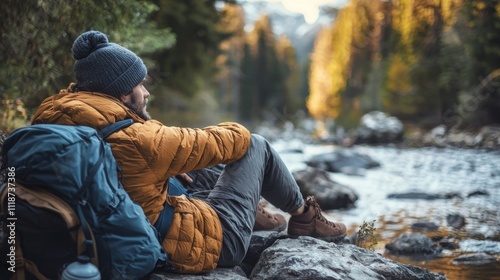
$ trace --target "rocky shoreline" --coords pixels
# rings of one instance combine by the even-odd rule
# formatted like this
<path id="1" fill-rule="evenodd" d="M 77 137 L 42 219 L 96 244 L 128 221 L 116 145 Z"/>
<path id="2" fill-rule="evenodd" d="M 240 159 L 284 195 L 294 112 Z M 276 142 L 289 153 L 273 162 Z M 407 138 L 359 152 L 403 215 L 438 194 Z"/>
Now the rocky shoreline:
<path id="1" fill-rule="evenodd" d="M 159 272 L 154 272 L 148 279 L 155 280 L 173 279 L 192 280 L 200 279 L 207 280 L 234 279 L 250 279 L 254 280 L 273 279 L 359 279 L 365 280 L 376 279 L 440 280 L 447 278 L 441 273 L 433 273 L 424 268 L 400 263 L 384 257 L 377 253 L 359 247 L 349 243 L 347 238 L 337 244 L 309 237 L 290 238 L 286 233 L 266 232 L 255 232 L 252 238 L 251 245 L 244 261 L 241 265 L 233 268 L 218 268 L 212 272 L 198 275 L 181 275 L 173 273 Z"/>
<path id="2" fill-rule="evenodd" d="M 473 149 L 475 148 L 491 150 L 496 150 L 500 149 L 500 126 L 491 125 L 472 130 L 461 130 L 454 128 L 448 128 L 444 125 L 440 125 L 429 131 L 418 130 L 408 136 L 402 143 L 404 147 L 437 147 L 444 148 L 448 147 L 465 148 L 469 148 Z"/>
<path id="3" fill-rule="evenodd" d="M 344 135 L 339 139 L 338 144 L 350 146 L 358 144 L 378 145 L 395 144 L 400 146 L 409 148 L 432 147 L 437 147 L 444 148 L 448 147 L 490 149 L 493 150 L 500 149 L 500 125 L 487 125 L 479 127 L 466 129 L 462 129 L 452 126 L 441 124 L 429 130 L 420 127 L 412 128 L 405 128 L 402 122 L 396 118 L 379 111 L 374 111 L 363 116 L 359 125 L 356 129 Z"/>

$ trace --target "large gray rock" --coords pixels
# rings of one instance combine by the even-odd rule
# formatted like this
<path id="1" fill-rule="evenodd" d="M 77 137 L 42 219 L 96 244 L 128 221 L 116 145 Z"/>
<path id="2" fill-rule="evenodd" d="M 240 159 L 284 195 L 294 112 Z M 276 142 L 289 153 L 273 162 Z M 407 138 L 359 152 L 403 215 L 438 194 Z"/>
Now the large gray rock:
<path id="1" fill-rule="evenodd" d="M 447 224 L 451 227 L 455 228 L 456 229 L 460 229 L 464 227 L 466 223 L 465 218 L 463 215 L 455 213 L 451 214 L 448 214 L 446 218 Z"/>
<path id="2" fill-rule="evenodd" d="M 434 231 L 438 230 L 439 226 L 434 222 L 432 221 L 422 220 L 424 221 L 419 221 L 412 223 L 411 227 L 413 230 L 430 231 Z"/>
<path id="3" fill-rule="evenodd" d="M 391 193 L 387 195 L 387 198 L 394 199 L 416 199 L 429 200 L 444 199 L 461 198 L 460 194 L 451 192 L 450 193 L 438 194 L 427 193 L 418 191 L 409 191 L 411 192 L 399 193 Z"/>
<path id="4" fill-rule="evenodd" d="M 330 153 L 316 155 L 307 160 L 306 163 L 309 166 L 331 172 L 345 173 L 349 175 L 353 174 L 361 175 L 368 169 L 379 167 L 380 163 L 372 159 L 370 156 L 356 152 L 355 150 L 349 149 L 338 149 Z"/>
<path id="5" fill-rule="evenodd" d="M 356 134 L 356 143 L 366 143 L 370 144 L 389 143 L 397 142 L 402 140 L 404 132 L 404 127 L 401 121 L 395 117 L 390 116 L 383 112 L 378 111 L 374 111 L 364 115 L 361 119 L 360 125 L 357 129 Z"/>
<path id="6" fill-rule="evenodd" d="M 240 280 L 249 279 L 255 280 L 266 279 L 349 279 L 356 280 L 361 279 L 365 280 L 376 279 L 420 279 L 426 280 L 437 279 L 445 279 L 444 275 L 430 272 L 426 269 L 397 262 L 384 257 L 374 252 L 352 245 L 343 240 L 341 244 L 332 243 L 309 237 L 290 238 L 284 233 L 260 232 L 254 234 L 249 254 L 242 265 L 234 268 L 218 268 L 209 273 L 191 275 L 162 272 L 156 272 L 150 275 L 149 279 L 156 280 L 171 279 L 194 280 L 202 279 L 207 280 L 232 279 Z M 256 263 L 250 264 L 256 259 Z"/>
<path id="7" fill-rule="evenodd" d="M 322 210 L 339 209 L 346 209 L 354 207 L 354 203 L 358 200 L 358 194 L 352 189 L 332 180 L 327 172 L 313 168 L 307 168 L 307 169 L 294 172 L 292 173 L 304 197 L 311 195 L 313 195 L 320 206 L 321 206 Z"/>
<path id="8" fill-rule="evenodd" d="M 390 254 L 395 255 L 401 255 L 406 256 L 417 259 L 426 258 L 431 258 L 436 256 L 442 251 L 442 247 L 427 236 L 423 234 L 417 233 L 407 234 L 409 233 L 404 233 L 395 240 L 387 244 L 386 244 L 385 248 Z"/>
<path id="9" fill-rule="evenodd" d="M 402 264 L 383 257 L 376 253 L 348 244 L 339 245 L 308 237 L 300 237 L 296 239 L 277 240 L 274 245 L 265 250 L 249 278 L 257 280 L 264 279 L 361 279 L 365 280 L 374 279 L 445 279 L 444 275 L 432 273 L 423 268 Z"/>
<path id="10" fill-rule="evenodd" d="M 263 231 L 257 231 L 252 234 L 250 245 L 244 260 L 240 266 L 244 271 L 248 275 L 250 275 L 257 262 L 258 262 L 263 251 L 274 244 L 276 240 L 281 239 L 289 238 L 288 234 L 284 230 L 283 232 Z"/>
<path id="11" fill-rule="evenodd" d="M 452 264 L 457 265 L 467 265 L 480 266 L 485 265 L 496 262 L 496 258 L 488 254 L 484 253 L 477 253 L 473 254 L 468 254 L 460 256 L 454 259 L 453 258 Z"/>
<path id="12" fill-rule="evenodd" d="M 500 128 L 498 125 L 492 126 L 484 126 L 478 132 L 462 131 L 455 128 L 448 129 L 445 125 L 440 125 L 421 136 L 420 139 L 423 145 L 430 146 L 435 146 L 442 147 L 451 146 L 473 148 L 478 148 L 476 147 L 491 149 L 498 149 L 500 146 Z"/>

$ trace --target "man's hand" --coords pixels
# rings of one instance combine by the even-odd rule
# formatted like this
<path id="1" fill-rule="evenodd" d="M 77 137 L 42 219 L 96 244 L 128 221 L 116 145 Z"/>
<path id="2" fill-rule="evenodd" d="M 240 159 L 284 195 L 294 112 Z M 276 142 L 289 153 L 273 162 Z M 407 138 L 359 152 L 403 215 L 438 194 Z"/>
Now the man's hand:
<path id="1" fill-rule="evenodd" d="M 176 178 L 184 180 L 185 182 L 189 184 L 193 183 L 193 179 L 190 177 L 189 176 L 187 173 L 183 173 L 176 176 L 179 176 Z"/>

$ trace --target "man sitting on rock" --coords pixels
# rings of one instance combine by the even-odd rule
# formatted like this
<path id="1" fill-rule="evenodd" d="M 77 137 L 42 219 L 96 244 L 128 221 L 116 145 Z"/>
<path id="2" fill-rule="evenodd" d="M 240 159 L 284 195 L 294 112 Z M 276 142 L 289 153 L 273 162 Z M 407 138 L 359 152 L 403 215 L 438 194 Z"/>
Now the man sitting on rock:
<path id="1" fill-rule="evenodd" d="M 197 198 L 204 199 L 216 185 L 219 177 L 224 169 L 224 165 L 219 164 L 214 166 L 209 167 L 199 170 L 192 171 L 187 174 L 185 173 L 175 176 L 179 183 L 173 182 L 169 189 L 170 194 L 172 191 L 172 186 L 178 189 L 173 193 L 180 194 L 186 194 Z M 252 231 L 283 231 L 286 227 L 286 221 L 284 216 L 278 213 L 274 214 L 269 213 L 260 202 L 256 212 L 255 223 Z"/>
<path id="2" fill-rule="evenodd" d="M 240 124 L 228 122 L 199 129 L 170 127 L 152 119 L 146 109 L 149 93 L 144 86 L 147 70 L 141 59 L 132 52 L 117 44 L 108 42 L 107 35 L 97 31 L 82 33 L 75 41 L 71 50 L 76 61 L 74 67 L 76 83 L 43 101 L 33 118 L 32 124 L 46 123 L 89 126 L 99 130 L 112 123 L 128 118 L 133 119 L 134 124 L 113 134 L 107 139 L 123 174 L 123 185 L 133 201 L 140 204 L 152 224 L 161 222 L 163 210 L 169 205 L 174 208 L 171 225 L 161 243 L 168 255 L 170 264 L 176 272 L 182 273 L 211 271 L 217 266 L 236 266 L 243 260 L 249 246 L 259 201 L 261 196 L 280 209 L 291 214 L 288 226 L 288 234 L 292 236 L 306 235 L 334 242 L 345 236 L 346 228 L 344 224 L 330 222 L 323 217 L 319 206 L 311 196 L 304 200 L 294 179 L 282 160 L 263 137 L 251 133 Z M 171 177 L 218 164 L 225 164 L 216 184 L 204 198 L 168 195 L 168 181 Z"/>

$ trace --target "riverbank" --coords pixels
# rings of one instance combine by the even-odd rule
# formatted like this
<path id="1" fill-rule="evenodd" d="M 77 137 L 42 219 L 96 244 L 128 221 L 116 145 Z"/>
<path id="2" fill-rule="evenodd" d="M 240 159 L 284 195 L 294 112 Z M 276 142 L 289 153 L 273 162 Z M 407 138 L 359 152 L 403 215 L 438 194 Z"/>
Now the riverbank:
<path id="1" fill-rule="evenodd" d="M 427 268 L 434 272 L 443 272 L 450 279 L 500 279 L 500 250 L 488 251 L 489 245 L 494 244 L 493 248 L 500 248 L 500 209 L 500 151 L 487 149 L 466 149 L 449 146 L 412 148 L 393 144 L 381 146 L 356 145 L 349 148 L 350 151 L 365 155 L 380 163 L 379 167 L 365 170 L 354 175 L 343 173 L 330 173 L 332 179 L 339 183 L 350 187 L 357 192 L 358 196 L 355 207 L 350 209 L 325 211 L 330 219 L 346 223 L 349 227 L 349 234 L 354 233 L 364 221 L 375 221 L 375 226 L 381 239 L 375 250 L 379 253 L 394 260 Z M 461 247 L 453 250 L 446 248 L 436 258 L 417 261 L 387 254 L 385 246 L 403 233 L 424 233 L 437 242 L 449 240 Z M 327 154 L 342 148 L 337 145 L 313 144 L 294 144 L 296 152 L 290 152 L 291 142 L 279 141 L 274 144 L 292 171 L 305 169 L 307 159 L 320 154 Z M 454 259 L 467 254 L 484 252 L 496 258 L 496 262 L 483 266 L 453 264 Z M 447 216 L 451 214 L 459 214 L 465 218 L 465 225 L 457 230 L 448 224 Z M 419 197 L 400 199 L 389 198 L 390 194 L 412 193 L 423 194 Z M 414 228 L 414 223 L 432 222 L 436 226 L 433 230 Z M 475 274 L 478 278 L 470 277 Z"/>
<path id="2" fill-rule="evenodd" d="M 442 148 L 451 147 L 474 149 L 500 150 L 500 126 L 496 125 L 491 125 L 461 130 L 454 128 L 449 128 L 444 125 L 438 125 L 432 129 L 428 130 L 420 128 L 415 128 L 409 129 L 407 134 L 402 142 L 402 146 L 411 148 L 426 147 L 438 147 Z"/>

